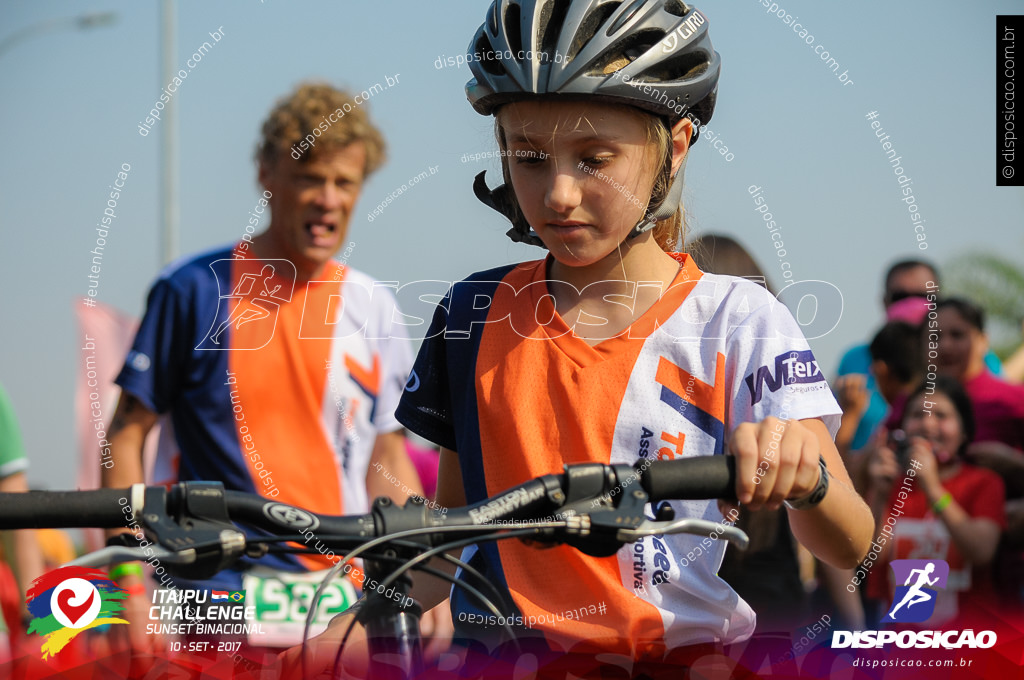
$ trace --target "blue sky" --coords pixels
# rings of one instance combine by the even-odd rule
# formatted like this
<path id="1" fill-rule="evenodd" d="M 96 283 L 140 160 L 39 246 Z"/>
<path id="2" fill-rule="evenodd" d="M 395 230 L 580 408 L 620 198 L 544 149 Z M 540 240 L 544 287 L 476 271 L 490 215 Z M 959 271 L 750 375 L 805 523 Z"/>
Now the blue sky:
<path id="1" fill-rule="evenodd" d="M 1020 4 L 1007 0 L 970 5 L 948 1 L 833 3 L 792 0 L 778 3 L 815 37 L 811 46 L 757 0 L 707 0 L 697 5 L 709 16 L 712 39 L 723 60 L 719 104 L 710 128 L 733 156 L 729 162 L 713 148 L 711 135 L 695 146 L 687 165 L 684 199 L 692 232 L 726 232 L 745 243 L 776 286 L 783 284 L 780 261 L 747 189 L 759 185 L 775 218 L 795 280 L 827 280 L 842 292 L 843 304 L 835 329 L 811 344 L 831 374 L 844 347 L 869 337 L 880 321 L 880 277 L 894 259 L 923 254 L 943 265 L 969 249 L 1020 254 L 1024 189 L 995 187 L 995 16 L 1019 11 Z M 368 107 L 390 144 L 390 161 L 366 186 L 350 231 L 350 264 L 386 281 L 457 280 L 472 271 L 540 256 L 538 250 L 508 242 L 502 218 L 474 200 L 471 177 L 484 168 L 497 178 L 497 159 L 461 162 L 461 156 L 495 149 L 490 121 L 472 112 L 463 93 L 468 67 L 434 68 L 437 57 L 463 53 L 488 4 L 477 0 L 342 2 L 193 2 L 177 3 L 177 61 L 182 67 L 196 48 L 222 27 L 223 37 L 197 64 L 174 95 L 180 133 L 180 253 L 194 252 L 238 239 L 259 196 L 252 155 L 260 123 L 274 101 L 302 79 L 324 79 L 357 91 L 400 74 L 398 84 L 374 96 Z M 55 488 L 74 486 L 75 456 L 73 394 L 79 340 L 72 312 L 73 299 L 86 293 L 96 231 L 111 185 L 123 163 L 131 166 L 104 253 L 98 299 L 129 313 L 141 315 L 147 287 L 159 269 L 159 122 L 147 137 L 137 131 L 165 85 L 159 74 L 158 3 L 91 1 L 5 2 L 0 8 L 0 40 L 38 22 L 102 11 L 117 12 L 116 24 L 86 31 L 56 30 L 23 40 L 0 55 L 0 205 L 4 331 L 0 335 L 0 380 L 11 394 L 33 464 L 29 481 Z M 928 251 L 920 251 L 900 188 L 866 116 L 873 110 L 899 153 L 926 228 Z M 365 215 L 399 185 L 432 165 L 439 171 L 400 196 L 372 223 Z M 848 74 L 844 85 L 813 50 L 819 44 Z"/>

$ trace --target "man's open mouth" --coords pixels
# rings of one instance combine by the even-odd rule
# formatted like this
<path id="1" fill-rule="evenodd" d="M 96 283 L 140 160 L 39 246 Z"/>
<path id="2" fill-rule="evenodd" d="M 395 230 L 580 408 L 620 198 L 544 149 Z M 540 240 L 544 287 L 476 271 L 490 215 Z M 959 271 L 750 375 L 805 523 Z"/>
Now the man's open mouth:
<path id="1" fill-rule="evenodd" d="M 320 222 L 306 222 L 304 226 L 307 233 L 313 236 L 324 236 L 332 234 L 337 230 L 337 225 L 332 223 Z"/>

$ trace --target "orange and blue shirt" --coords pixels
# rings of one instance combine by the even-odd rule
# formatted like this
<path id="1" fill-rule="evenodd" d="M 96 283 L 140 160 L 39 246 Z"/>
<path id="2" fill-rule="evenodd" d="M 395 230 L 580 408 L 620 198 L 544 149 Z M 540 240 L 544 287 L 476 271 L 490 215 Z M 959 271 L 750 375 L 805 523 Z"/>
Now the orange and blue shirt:
<path id="1" fill-rule="evenodd" d="M 403 326 L 391 323 L 397 305 L 391 290 L 352 268 L 331 262 L 319 281 L 296 281 L 295 267 L 287 260 L 257 260 L 241 258 L 238 251 L 227 247 L 175 263 L 163 271 L 149 293 L 146 312 L 117 383 L 155 413 L 168 414 L 173 437 L 164 432 L 151 483 L 197 480 L 222 481 L 226 488 L 255 493 L 317 512 L 331 515 L 367 512 L 366 475 L 376 435 L 401 428 L 393 415 L 412 362 L 412 352 Z M 267 556 L 259 563 L 287 570 L 300 570 L 303 564 L 291 556 Z M 238 589 L 237 574 L 228 576 L 222 587 Z"/>
<path id="2" fill-rule="evenodd" d="M 636 461 L 723 454 L 726 439 L 741 422 L 757 422 L 770 415 L 793 419 L 822 418 L 834 434 L 841 412 L 795 319 L 766 289 L 743 279 L 701 273 L 687 255 L 672 254 L 681 264 L 677 277 L 659 300 L 623 333 L 592 346 L 575 335 L 556 312 L 546 279 L 546 260 L 482 271 L 454 285 L 437 309 L 396 414 L 412 432 L 457 452 L 467 501 L 473 503 L 539 475 L 560 472 L 563 464 L 590 462 L 632 464 Z M 736 642 L 754 633 L 755 613 L 717 574 L 726 542 L 693 535 L 647 537 L 607 558 L 590 557 L 565 545 L 540 551 L 515 541 L 490 542 L 467 550 L 463 558 L 485 575 L 514 606 L 514 622 L 541 632 L 548 641 L 585 652 L 614 651 L 638 658 L 659 657 L 667 650 L 694 644 Z M 498 629 L 484 630 L 489 612 L 455 588 L 451 605 L 460 637 L 492 639 Z M 715 500 L 670 502 L 677 516 L 723 521 Z M 590 607 L 601 603 L 607 612 L 594 614 Z"/>

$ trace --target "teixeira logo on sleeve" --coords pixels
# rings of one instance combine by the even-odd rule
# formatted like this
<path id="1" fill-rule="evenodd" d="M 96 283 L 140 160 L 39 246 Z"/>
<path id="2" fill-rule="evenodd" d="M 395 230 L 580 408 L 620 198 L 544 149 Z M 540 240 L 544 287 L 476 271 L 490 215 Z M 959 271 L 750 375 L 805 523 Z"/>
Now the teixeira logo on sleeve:
<path id="1" fill-rule="evenodd" d="M 128 624 L 116 615 L 124 608 L 122 602 L 128 594 L 111 581 L 104 572 L 86 567 L 63 567 L 36 578 L 27 594 L 27 608 L 32 617 L 27 633 L 36 633 L 44 638 L 41 648 L 43 659 L 56 655 L 73 639 L 85 630 L 106 624 Z"/>
<path id="2" fill-rule="evenodd" d="M 755 371 L 744 378 L 751 395 L 751 406 L 756 405 L 763 397 L 763 388 L 767 387 L 770 392 L 776 392 L 785 385 L 792 385 L 809 383 L 824 382 L 825 378 L 812 351 L 808 349 L 800 351 L 787 351 L 775 357 L 774 362 L 774 375 L 770 366 L 762 365 Z"/>

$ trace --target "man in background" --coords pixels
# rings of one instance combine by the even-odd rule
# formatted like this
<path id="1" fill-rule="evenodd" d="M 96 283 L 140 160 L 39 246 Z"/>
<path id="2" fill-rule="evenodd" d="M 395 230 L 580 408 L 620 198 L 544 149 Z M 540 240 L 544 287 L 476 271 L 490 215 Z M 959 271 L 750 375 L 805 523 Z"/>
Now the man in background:
<path id="1" fill-rule="evenodd" d="M 175 447 L 160 451 L 152 482 L 214 480 L 236 489 L 329 515 L 367 512 L 369 498 L 382 495 L 404 501 L 402 490 L 422 491 L 393 413 L 412 365 L 412 352 L 402 326 L 391 322 L 397 308 L 393 295 L 368 276 L 331 259 L 347 241 L 350 220 L 364 182 L 384 162 L 385 142 L 362 106 L 344 92 L 322 84 L 306 84 L 278 103 L 264 123 L 256 157 L 263 194 L 235 244 L 179 261 L 164 269 L 150 290 L 146 313 L 117 383 L 123 390 L 108 434 L 113 464 L 102 472 L 104 487 L 124 487 L 143 481 L 142 446 L 147 433 L 162 414 L 169 414 Z M 200 583 L 160 576 L 161 586 L 245 592 L 245 603 L 274 620 L 274 637 L 248 641 L 257 647 L 286 647 L 300 641 L 306 602 L 293 607 L 297 584 L 313 580 L 306 571 L 331 567 L 332 560 L 279 554 L 260 560 L 259 567 L 247 562 Z M 133 648 L 146 650 L 154 644 L 145 634 L 149 606 L 137 564 L 115 566 L 110 574 L 131 593 L 128 610 Z M 342 610 L 356 597 L 352 583 L 335 582 L 339 592 L 324 601 L 343 599 Z M 253 236 L 262 213 L 269 215 L 269 226 Z M 295 147 L 309 138 L 314 143 L 300 153 Z M 336 607 L 323 612 L 318 621 L 338 612 Z M 283 591 L 290 602 L 278 601 Z"/>

